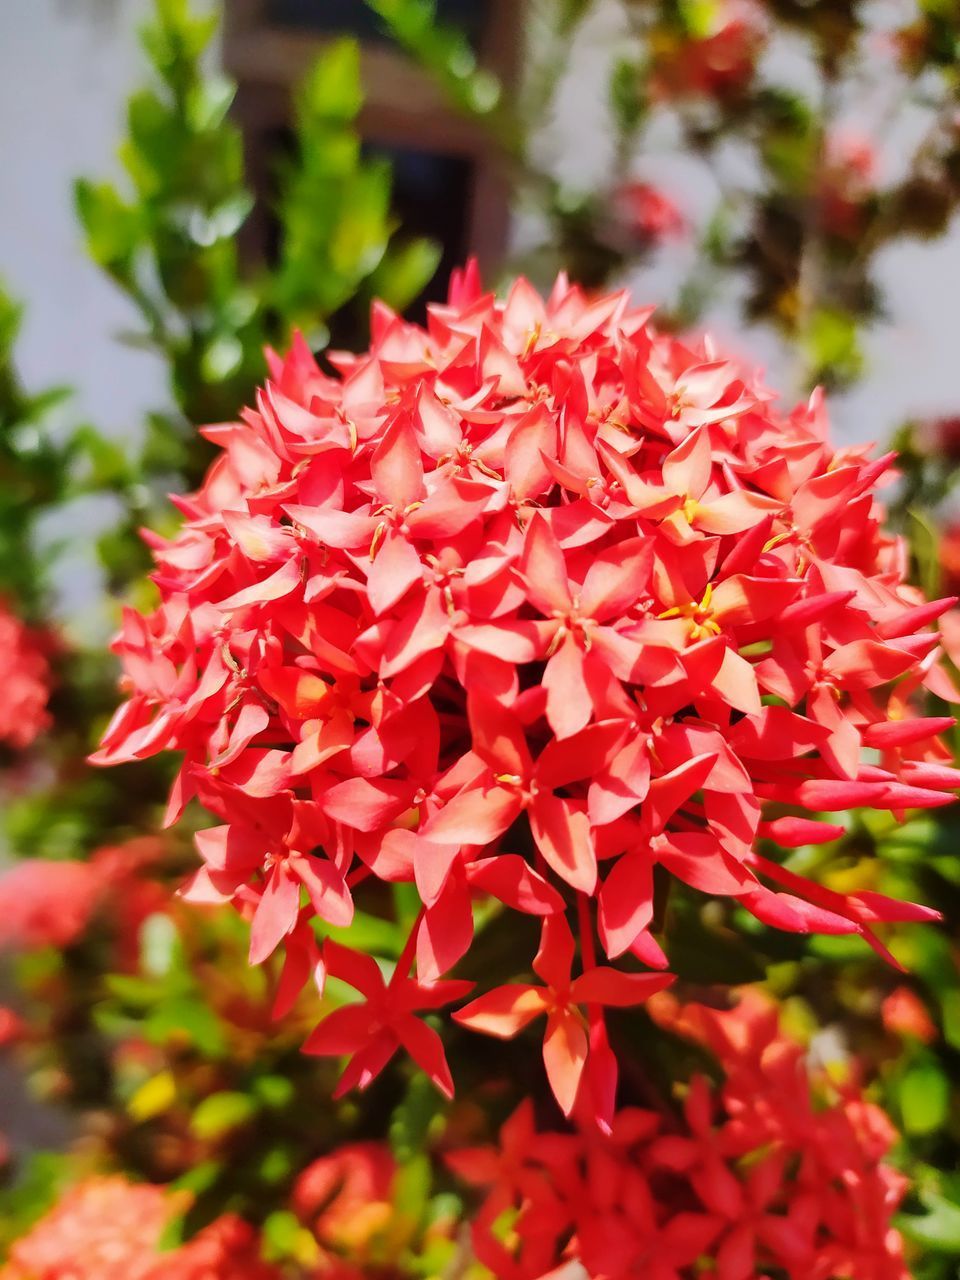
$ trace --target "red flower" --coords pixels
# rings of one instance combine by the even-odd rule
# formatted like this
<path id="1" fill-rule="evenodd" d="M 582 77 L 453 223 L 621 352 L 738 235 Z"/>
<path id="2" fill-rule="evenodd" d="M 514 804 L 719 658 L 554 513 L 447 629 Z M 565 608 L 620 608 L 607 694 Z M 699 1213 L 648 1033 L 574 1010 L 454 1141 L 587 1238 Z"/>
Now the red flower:
<path id="1" fill-rule="evenodd" d="M 0 669 L 2 673 L 4 694 L 0 711 L 0 740 L 19 750 L 26 748 L 51 723 L 46 708 L 50 693 L 51 673 L 47 658 L 48 640 L 30 630 L 0 602 Z"/>
<path id="2" fill-rule="evenodd" d="M 217 1219 L 186 1244 L 172 1251 L 161 1254 L 148 1274 L 149 1280 L 282 1280 L 277 1268 L 264 1262 L 261 1257 L 259 1239 L 254 1228 L 235 1215 L 227 1214 Z"/>
<path id="3" fill-rule="evenodd" d="M 277 1269 L 261 1262 L 257 1234 L 248 1224 L 230 1214 L 219 1218 L 188 1243 L 172 1251 L 161 1251 L 162 1236 L 174 1217 L 185 1209 L 190 1197 L 153 1185 L 131 1183 L 119 1176 L 89 1178 L 73 1187 L 26 1235 L 12 1243 L 6 1265 L 0 1268 L 0 1280 L 281 1280 Z"/>
<path id="4" fill-rule="evenodd" d="M 97 761 L 106 764 L 177 750 L 184 760 L 169 803 L 170 822 L 196 797 L 222 824 L 197 837 L 203 862 L 190 896 L 233 903 L 252 920 L 251 959 L 286 952 L 280 1007 L 323 968 L 310 921 L 348 928 L 355 897 L 381 911 L 378 881 L 414 883 L 423 907 L 397 976 L 387 984 L 338 947 L 327 953 L 369 999 L 321 1024 L 313 1049 L 356 1054 L 344 1080 L 368 1081 L 402 1044 L 448 1089 L 443 1054 L 414 1011 L 447 1003 L 456 990 L 436 983 L 472 945 L 475 898 L 494 897 L 511 910 L 559 921 L 579 901 L 580 967 L 591 971 L 594 930 L 611 960 L 665 967 L 669 959 L 651 934 L 656 867 L 705 893 L 737 900 L 764 922 L 789 930 L 858 933 L 882 950 L 877 924 L 935 914 L 871 894 L 833 893 L 786 869 L 762 838 L 786 846 L 835 840 L 843 828 L 817 816 L 862 806 L 897 811 L 949 803 L 959 777 L 938 737 L 949 718 L 924 719 L 915 706 L 924 690 L 955 699 L 931 625 L 951 601 L 926 602 L 904 579 L 906 555 L 896 539 L 883 535 L 875 493 L 893 460 L 830 447 L 820 395 L 784 416 L 757 377 L 700 346 L 659 334 L 622 294 L 592 300 L 562 279 L 545 302 L 521 279 L 502 302 L 484 293 L 471 266 L 421 328 L 375 306 L 371 351 L 331 357 L 338 376 L 323 373 L 300 339 L 242 421 L 205 430 L 222 451 L 199 492 L 180 501 L 186 524 L 172 541 L 151 536 L 161 607 L 148 619 L 128 611 L 117 644 L 130 697 L 106 731 Z M 610 1117 L 614 1071 L 599 995 L 589 1013 L 591 1095 L 598 1118 Z"/>
<path id="5" fill-rule="evenodd" d="M 926 451 L 955 464 L 960 458 L 960 415 L 953 414 L 921 421 L 918 426 L 919 441 Z"/>
<path id="6" fill-rule="evenodd" d="M 103 881 L 92 864 L 34 859 L 26 859 L 14 864 L 0 874 L 0 946 L 20 950 L 29 950 L 48 946 L 63 948 L 75 942 L 85 930 L 103 892 Z"/>
<path id="7" fill-rule="evenodd" d="M 628 181 L 616 188 L 611 195 L 612 212 L 617 223 L 631 238 L 642 246 L 656 244 L 682 233 L 686 225 L 685 219 L 676 205 L 664 192 L 649 184 L 641 181 Z"/>
<path id="8" fill-rule="evenodd" d="M 825 1076 L 807 1074 L 802 1048 L 780 1034 L 774 1007 L 748 993 L 738 1008 L 725 1013 L 697 1006 L 678 1007 L 669 996 L 658 996 L 651 1005 L 658 1020 L 710 1048 L 726 1078 L 718 1087 L 699 1076 L 691 1083 L 681 1115 L 632 1109 L 618 1112 L 606 1134 L 589 1125 L 570 1133 L 537 1133 L 531 1104 L 524 1103 L 503 1127 L 497 1145 L 449 1152 L 446 1160 L 458 1177 L 487 1193 L 472 1225 L 476 1257 L 502 1280 L 538 1280 L 570 1271 L 617 1280 L 639 1275 L 654 1280 L 681 1280 L 695 1272 L 716 1280 L 746 1280 L 771 1274 L 802 1280 L 848 1275 L 864 1280 L 908 1280 L 901 1238 L 891 1224 L 906 1184 L 883 1160 L 896 1138 L 884 1116 L 851 1089 L 840 1090 Z"/>
<path id="9" fill-rule="evenodd" d="M 386 1144 L 366 1142 L 345 1145 L 315 1161 L 299 1175 L 293 1190 L 292 1207 L 301 1219 L 307 1221 L 320 1245 L 358 1260 L 362 1257 L 371 1239 L 387 1227 L 393 1214 L 392 1193 L 398 1166 Z"/>
<path id="10" fill-rule="evenodd" d="M 678 38 L 667 32 L 658 40 L 650 87 L 655 96 L 666 98 L 693 95 L 725 100 L 738 98 L 745 94 L 755 73 L 758 60 L 766 39 L 766 31 L 759 8 L 751 4 L 727 3 L 716 5 L 710 31 Z"/>
<path id="11" fill-rule="evenodd" d="M 362 1003 L 346 1005 L 328 1014 L 305 1042 L 304 1052 L 326 1056 L 350 1055 L 350 1059 L 333 1095 L 337 1098 L 354 1087 L 366 1088 L 402 1046 L 444 1095 L 453 1096 L 453 1083 L 439 1033 L 414 1015 L 418 1012 L 436 1009 L 465 996 L 474 984 L 463 981 L 442 981 L 425 987 L 409 977 L 409 956 L 401 958 L 388 984 L 374 959 L 327 940 L 324 950 L 327 972 L 352 986 L 366 998 Z"/>
<path id="12" fill-rule="evenodd" d="M 532 966 L 545 985 L 509 984 L 489 991 L 455 1013 L 453 1018 L 464 1026 L 504 1039 L 512 1038 L 537 1017 L 547 1016 L 543 1052 L 548 1079 L 562 1111 L 569 1116 L 573 1109 L 589 1052 L 588 1023 L 581 1006 L 627 1007 L 638 1004 L 673 981 L 671 975 L 628 973 L 606 966 L 587 967 L 577 978 L 571 978 L 575 941 L 563 916 L 555 915 L 544 920 L 540 948 Z"/>
<path id="13" fill-rule="evenodd" d="M 916 1040 L 927 1045 L 937 1038 L 937 1030 L 925 1006 L 918 996 L 909 987 L 899 986 L 883 1000 L 881 1011 L 883 1024 L 887 1031 L 899 1036 Z"/>
<path id="14" fill-rule="evenodd" d="M 23 1019 L 16 1011 L 5 1005 L 0 1005 L 0 1049 L 7 1048 L 19 1042 L 27 1032 L 27 1027 Z"/>
<path id="15" fill-rule="evenodd" d="M 829 234 L 849 240 L 859 235 L 863 227 L 866 202 L 875 192 L 877 161 L 875 149 L 869 139 L 848 131 L 838 131 L 827 137 L 819 183 L 820 215 L 825 229 Z"/>
<path id="16" fill-rule="evenodd" d="M 6 1265 L 0 1271 L 3 1280 L 151 1280 L 158 1256 L 158 1246 L 164 1230 L 178 1209 L 177 1198 L 168 1196 L 161 1187 L 131 1184 L 119 1176 L 88 1179 L 74 1187 L 24 1236 L 12 1244 Z"/>

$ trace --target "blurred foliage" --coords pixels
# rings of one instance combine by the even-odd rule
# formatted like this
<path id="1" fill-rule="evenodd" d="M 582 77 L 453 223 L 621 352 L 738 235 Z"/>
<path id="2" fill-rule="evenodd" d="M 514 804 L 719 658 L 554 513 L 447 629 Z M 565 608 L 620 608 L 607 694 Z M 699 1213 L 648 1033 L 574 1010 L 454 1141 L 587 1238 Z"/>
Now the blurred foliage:
<path id="1" fill-rule="evenodd" d="M 618 38 L 606 41 L 606 124 L 581 182 L 559 169 L 554 122 L 583 25 L 599 10 L 598 0 L 532 0 L 524 12 L 529 26 L 521 84 L 500 83 L 478 63 L 465 34 L 436 22 L 436 0 L 367 0 L 395 38 L 443 87 L 453 105 L 489 132 L 517 191 L 543 218 L 544 243 L 520 264 L 545 283 L 560 265 L 585 284 L 601 285 L 649 262 L 663 240 L 629 217 L 610 217 L 635 171 L 654 186 L 667 184 L 657 171 L 665 151 L 700 171 L 697 187 L 715 191 L 713 204 L 690 213 L 696 252 L 675 300 L 661 315 L 661 322 L 680 328 L 700 320 L 711 304 L 723 298 L 741 305 L 746 319 L 774 327 L 796 361 L 798 388 L 847 386 L 863 375 L 862 330 L 885 319 L 877 262 L 880 252 L 906 237 L 932 238 L 944 233 L 960 202 L 960 35 L 955 4 L 912 0 L 891 19 L 862 0 L 778 0 L 764 5 L 747 0 L 624 0 L 603 9 L 602 22 L 619 24 Z M 591 63 L 591 85 L 576 81 L 579 109 L 594 118 L 605 104 L 589 100 L 599 77 Z M 908 117 L 922 125 L 918 141 L 896 131 Z M 870 103 L 865 119 L 850 104 Z"/>
<path id="2" fill-rule="evenodd" d="M 34 524 L 43 511 L 64 501 L 68 495 L 68 471 L 77 446 L 76 438 L 58 439 L 50 425 L 51 411 L 69 395 L 65 390 L 57 389 L 30 396 L 20 383 L 14 363 L 15 345 L 21 322 L 21 310 L 0 287 L 0 594 L 17 602 L 21 614 L 31 621 L 44 617 L 43 577 L 36 572 Z"/>
<path id="3" fill-rule="evenodd" d="M 276 208 L 279 246 L 275 263 L 250 263 L 241 252 L 239 237 L 256 204 L 245 182 L 242 134 L 229 115 L 236 85 L 209 67 L 209 47 L 218 26 L 217 12 L 194 16 L 185 0 L 157 0 L 155 16 L 143 32 L 143 45 L 154 74 L 154 83 L 133 95 L 127 108 L 127 135 L 119 151 L 129 189 L 82 179 L 76 183 L 76 204 L 90 255 L 132 300 L 144 327 L 127 338 L 159 352 L 169 370 L 171 398 L 179 417 L 166 413 L 153 420 L 140 464 L 146 471 L 183 472 L 189 484 L 198 479 L 210 456 L 191 424 L 230 420 L 265 374 L 264 347 L 288 344 L 293 329 L 302 328 L 314 349 L 326 345 L 328 321 L 349 302 L 361 316 L 374 294 L 400 310 L 422 291 L 439 262 L 436 246 L 424 241 L 398 238 L 390 206 L 391 174 L 387 164 L 363 156 L 355 122 L 363 102 L 357 46 L 350 40 L 334 43 L 321 55 L 296 95 L 293 153 L 280 168 Z"/>

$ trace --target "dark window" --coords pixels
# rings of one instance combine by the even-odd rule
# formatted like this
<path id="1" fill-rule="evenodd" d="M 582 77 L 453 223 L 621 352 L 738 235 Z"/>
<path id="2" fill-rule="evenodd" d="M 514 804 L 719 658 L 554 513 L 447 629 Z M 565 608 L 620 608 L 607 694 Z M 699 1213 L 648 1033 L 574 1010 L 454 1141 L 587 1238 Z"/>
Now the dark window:
<path id="1" fill-rule="evenodd" d="M 354 34 L 364 39 L 381 40 L 386 39 L 375 13 L 361 0 L 267 0 L 266 15 L 268 20 L 280 25 L 304 28 L 319 34 Z M 489 5 L 482 0 L 439 0 L 437 11 L 439 21 L 459 27 L 466 32 L 475 44 L 479 41 L 486 25 Z"/>
<path id="2" fill-rule="evenodd" d="M 359 38 L 366 99 L 358 123 L 368 154 L 387 156 L 393 169 L 393 204 L 403 236 L 427 236 L 439 243 L 442 257 L 436 274 L 411 312 L 422 316 L 424 303 L 443 298 L 451 269 L 473 253 L 491 275 L 501 262 L 508 231 L 508 189 L 495 143 L 485 129 L 452 109 L 434 80 L 395 45 L 386 40 L 365 0 L 226 0 L 225 63 L 240 85 L 234 112 L 245 133 L 249 178 L 262 201 L 245 229 L 244 249 L 252 257 L 270 257 L 276 253 L 276 223 L 272 216 L 277 164 L 290 149 L 290 92 L 329 37 L 348 34 Z M 509 83 L 516 65 L 523 0 L 437 0 L 438 20 L 465 30 L 476 47 L 479 60 Z"/>
<path id="3" fill-rule="evenodd" d="M 468 251 L 468 214 L 472 185 L 473 163 L 465 157 L 421 151 L 405 147 L 371 145 L 370 151 L 388 156 L 393 168 L 393 205 L 405 233 L 428 236 L 442 246 L 443 254 L 437 273 L 424 292 L 421 303 L 444 299 L 450 271 L 463 260 Z"/>
<path id="4" fill-rule="evenodd" d="M 450 273 L 469 253 L 469 213 L 475 166 L 473 158 L 380 143 L 372 140 L 362 144 L 365 155 L 386 157 L 392 168 L 392 207 L 398 218 L 401 238 L 426 237 L 438 243 L 443 253 L 436 272 L 408 313 L 415 319 L 424 319 L 426 303 L 445 300 Z M 263 142 L 271 161 L 265 193 L 268 209 L 276 197 L 274 182 L 279 158 L 290 153 L 293 137 L 288 127 L 280 127 L 264 133 Z M 275 261 L 278 251 L 278 224 L 272 215 L 266 214 L 262 229 L 262 243 L 268 261 Z"/>

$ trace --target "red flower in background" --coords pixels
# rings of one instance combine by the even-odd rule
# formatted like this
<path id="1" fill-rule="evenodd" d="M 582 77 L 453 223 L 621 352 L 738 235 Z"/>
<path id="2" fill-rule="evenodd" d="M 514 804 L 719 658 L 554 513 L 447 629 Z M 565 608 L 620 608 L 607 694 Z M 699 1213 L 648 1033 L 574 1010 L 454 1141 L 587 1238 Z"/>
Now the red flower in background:
<path id="1" fill-rule="evenodd" d="M 653 96 L 668 99 L 692 95 L 725 100 L 744 96 L 755 73 L 757 63 L 766 41 L 766 29 L 761 10 L 752 4 L 727 1 L 714 6 L 710 30 L 686 35 L 679 39 L 672 33 L 652 42 L 654 57 L 650 85 Z"/>
<path id="2" fill-rule="evenodd" d="M 616 223 L 632 240 L 642 245 L 652 245 L 680 235 L 686 227 L 686 222 L 677 205 L 662 191 L 653 185 L 640 181 L 628 181 L 616 188 L 611 195 L 612 213 Z"/>
<path id="3" fill-rule="evenodd" d="M 11 866 L 0 874 L 0 946 L 17 950 L 31 950 L 46 946 L 65 947 L 76 941 L 85 930 L 101 896 L 103 884 L 92 864 L 38 859 L 26 859 Z"/>
<path id="4" fill-rule="evenodd" d="M 819 182 L 820 215 L 824 228 L 829 234 L 846 239 L 855 239 L 863 228 L 866 203 L 876 190 L 877 158 L 875 148 L 869 139 L 855 132 L 841 130 L 827 136 Z"/>
<path id="5" fill-rule="evenodd" d="M 771 1273 L 797 1280 L 823 1280 L 831 1276 L 856 1276 L 858 1280 L 908 1280 L 900 1236 L 891 1224 L 905 1189 L 905 1180 L 882 1162 L 895 1137 L 882 1111 L 863 1101 L 852 1087 L 840 1087 L 806 1070 L 802 1047 L 781 1035 L 774 1007 L 749 992 L 737 1008 L 725 1013 L 699 1006 L 680 1007 L 669 997 L 659 997 L 650 1005 L 659 1023 L 700 1042 L 713 1053 L 726 1077 L 719 1087 L 695 1076 L 677 1118 L 635 1108 L 619 1112 L 606 1136 L 588 1124 L 575 1133 L 537 1133 L 530 1104 L 526 1103 L 504 1125 L 498 1146 L 451 1151 L 446 1159 L 458 1177 L 488 1192 L 472 1227 L 476 1255 L 501 1280 L 536 1280 L 577 1262 L 588 1275 L 606 1280 L 679 1280 L 695 1272 L 716 1280 L 746 1280 Z M 507 1238 L 499 1227 L 505 1220 L 512 1224 Z"/>
<path id="6" fill-rule="evenodd" d="M 937 1038 L 937 1030 L 924 1004 L 917 994 L 908 987 L 900 985 L 883 1000 L 881 1008 L 883 1024 L 887 1031 L 899 1036 L 916 1040 L 924 1044 L 932 1043 Z"/>
<path id="7" fill-rule="evenodd" d="M 940 557 L 941 576 L 944 588 L 952 593 L 960 589 L 960 525 L 955 523 L 946 526 L 941 532 L 939 549 Z"/>
<path id="8" fill-rule="evenodd" d="M 148 1273 L 149 1280 L 281 1280 L 281 1274 L 277 1268 L 264 1262 L 261 1257 L 259 1239 L 254 1228 L 239 1217 L 229 1214 L 217 1219 L 186 1244 L 161 1256 Z"/>
<path id="9" fill-rule="evenodd" d="M 164 887 L 145 873 L 159 865 L 164 856 L 164 845 L 158 838 L 142 837 L 114 846 L 105 846 L 95 851 L 88 862 L 24 859 L 0 872 L 0 946 L 13 950 L 31 950 L 48 946 L 60 948 L 72 945 L 83 935 L 97 910 L 109 903 L 120 967 L 133 968 L 137 963 L 140 927 L 148 915 L 166 908 L 170 898 Z"/>
<path id="10" fill-rule="evenodd" d="M 960 415 L 948 415 L 921 421 L 918 426 L 919 440 L 926 451 L 938 455 L 955 464 L 960 458 Z"/>
<path id="11" fill-rule="evenodd" d="M 26 749 L 50 723 L 47 707 L 52 677 L 48 661 L 49 640 L 27 627 L 0 602 L 0 668 L 2 672 L 3 696 L 0 706 L 0 740 L 19 750 Z"/>
<path id="12" fill-rule="evenodd" d="M 121 1176 L 93 1177 L 74 1185 L 27 1233 L 11 1245 L 7 1263 L 0 1268 L 0 1280 L 280 1280 L 278 1269 L 261 1262 L 257 1233 L 246 1223 L 230 1214 L 219 1218 L 184 1246 L 165 1252 L 161 1250 L 162 1237 L 176 1215 L 184 1211 L 190 1198 L 157 1185 L 131 1183 Z"/>
<path id="13" fill-rule="evenodd" d="M 376 1142 L 360 1142 L 343 1146 L 313 1162 L 298 1177 L 292 1193 L 292 1208 L 309 1227 L 322 1247 L 354 1258 L 363 1257 L 369 1241 L 387 1228 L 393 1213 L 393 1184 L 399 1168 L 388 1146 Z"/>
<path id="14" fill-rule="evenodd" d="M 12 1244 L 6 1265 L 0 1269 L 1 1280 L 150 1280 L 157 1261 L 157 1248 L 163 1232 L 178 1209 L 178 1201 L 156 1186 L 131 1184 L 120 1176 L 88 1179 L 72 1189 L 25 1235 Z"/>
<path id="15" fill-rule="evenodd" d="M 222 451 L 199 493 L 179 501 L 187 522 L 171 542 L 151 535 L 161 607 L 149 618 L 128 610 L 118 642 L 129 698 L 106 731 L 97 763 L 119 763 L 174 749 L 184 755 L 168 818 L 196 796 L 223 824 L 197 837 L 204 864 L 188 890 L 197 899 L 234 902 L 253 921 L 252 959 L 287 950 L 282 1007 L 321 966 L 308 919 L 344 928 L 367 881 L 413 882 L 424 908 L 391 982 L 340 946 L 327 953 L 368 998 L 321 1023 L 314 1051 L 355 1055 L 344 1080 L 367 1083 L 403 1045 L 445 1091 L 451 1087 L 439 1042 L 415 1013 L 458 998 L 453 986 L 436 982 L 471 947 L 474 897 L 491 894 L 511 909 L 549 919 L 578 904 L 581 970 L 594 970 L 593 929 L 621 974 L 586 996 L 596 1116 L 609 1123 L 615 1069 L 604 1032 L 603 997 L 621 980 L 634 991 L 635 959 L 659 968 L 668 961 L 651 932 L 655 868 L 705 893 L 738 901 L 765 923 L 796 932 L 860 933 L 883 953 L 877 923 L 936 915 L 874 894 L 829 892 L 756 849 L 764 836 L 786 847 L 835 840 L 844 828 L 809 815 L 865 807 L 895 811 L 950 803 L 959 777 L 937 735 L 952 721 L 917 717 L 910 700 L 922 688 L 955 700 L 931 625 L 952 601 L 928 602 L 906 582 L 903 546 L 883 533 L 876 493 L 893 460 L 830 447 L 821 397 L 782 415 L 758 378 L 714 352 L 658 333 L 622 293 L 592 300 L 562 279 L 545 302 L 521 279 L 503 302 L 483 292 L 471 267 L 421 329 L 376 306 L 370 352 L 330 357 L 339 375 L 324 374 L 300 340 L 240 422 L 205 429 Z"/>
<path id="16" fill-rule="evenodd" d="M 892 1225 L 906 1181 L 883 1162 L 896 1137 L 885 1115 L 862 1097 L 855 1085 L 809 1069 L 802 1047 L 782 1034 L 773 1005 L 749 991 L 732 1011 L 680 1005 L 668 995 L 656 996 L 649 1005 L 655 1020 L 675 1035 L 697 1041 L 721 1069 L 719 1084 L 699 1075 L 655 1111 L 631 1107 L 614 1114 L 607 1132 L 596 1129 L 589 1105 L 577 1106 L 573 1127 L 560 1132 L 538 1130 L 531 1101 L 522 1103 L 491 1146 L 449 1149 L 444 1157 L 454 1175 L 480 1192 L 480 1208 L 438 1219 L 426 1231 L 451 1243 L 469 1224 L 476 1258 L 500 1280 L 542 1280 L 572 1263 L 597 1280 L 686 1280 L 693 1272 L 720 1280 L 748 1280 L 766 1273 L 801 1280 L 848 1276 L 861 1280 L 907 1280 L 900 1235 Z M 11 1249 L 0 1280 L 279 1280 L 282 1268 L 263 1262 L 258 1230 L 232 1213 L 219 1217 L 189 1242 L 167 1251 L 160 1246 L 174 1219 L 189 1207 L 190 1194 L 113 1176 L 88 1178 L 71 1188 Z M 386 1144 L 359 1141 L 334 1149 L 307 1167 L 296 1181 L 288 1207 L 305 1228 L 302 1274 L 355 1280 L 387 1273 L 418 1225 L 396 1193 L 401 1172 Z"/>

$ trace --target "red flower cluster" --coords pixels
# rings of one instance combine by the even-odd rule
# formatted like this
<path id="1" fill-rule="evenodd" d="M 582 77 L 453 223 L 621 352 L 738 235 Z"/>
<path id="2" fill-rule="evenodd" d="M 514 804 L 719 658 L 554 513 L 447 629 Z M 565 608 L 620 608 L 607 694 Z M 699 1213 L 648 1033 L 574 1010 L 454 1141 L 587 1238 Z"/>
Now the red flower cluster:
<path id="1" fill-rule="evenodd" d="M 615 222 L 631 241 L 643 247 L 657 244 L 683 232 L 686 225 L 684 218 L 674 201 L 661 190 L 647 183 L 639 181 L 628 181 L 617 187 L 611 194 L 611 209 Z"/>
<path id="2" fill-rule="evenodd" d="M 652 1006 L 659 1021 L 709 1047 L 726 1075 L 719 1087 L 696 1076 L 685 1096 L 681 1122 L 651 1111 L 630 1109 L 617 1114 L 609 1136 L 587 1123 L 578 1133 L 537 1133 L 531 1104 L 526 1101 L 503 1127 L 498 1147 L 451 1152 L 447 1163 L 467 1182 L 489 1190 L 473 1227 L 474 1251 L 500 1280 L 525 1280 L 583 1274 L 563 1267 L 577 1261 L 592 1280 L 680 1280 L 695 1273 L 706 1280 L 750 1280 L 770 1274 L 802 1280 L 849 1276 L 862 1280 L 907 1280 L 900 1236 L 891 1224 L 906 1184 L 899 1174 L 882 1162 L 895 1136 L 884 1114 L 851 1088 L 832 1085 L 825 1075 L 809 1076 L 801 1047 L 778 1032 L 776 1010 L 760 996 L 750 995 L 734 1011 L 723 1013 L 697 1005 L 679 1009 L 670 997 L 660 997 Z"/>
<path id="3" fill-rule="evenodd" d="M 146 916 L 162 908 L 166 899 L 161 886 L 143 877 L 144 868 L 161 860 L 163 849 L 161 841 L 147 837 L 98 849 L 86 863 L 26 858 L 0 873 L 0 948 L 24 951 L 50 946 L 60 948 L 72 945 L 84 934 L 95 912 L 109 899 L 120 954 L 119 961 L 125 969 L 136 963 L 139 928 Z"/>
<path id="4" fill-rule="evenodd" d="M 285 948 L 279 1009 L 325 967 L 309 918 L 346 927 L 365 880 L 415 882 L 423 908 L 394 977 L 342 946 L 327 946 L 326 963 L 366 997 L 322 1022 L 310 1046 L 318 1053 L 354 1054 L 343 1085 L 368 1083 L 402 1045 L 446 1091 L 453 1087 L 437 1034 L 416 1015 L 465 995 L 464 983 L 436 981 L 470 949 L 477 895 L 547 920 L 537 970 L 544 988 L 508 988 L 462 1016 L 478 1029 L 504 1034 L 544 1012 L 552 1077 L 567 1110 L 589 1046 L 609 1109 L 614 1071 L 603 1028 L 603 1005 L 637 1002 L 662 982 L 595 963 L 594 928 L 610 961 L 629 954 L 656 968 L 668 960 L 650 932 L 656 867 L 700 891 L 738 901 L 764 922 L 787 930 L 873 935 L 878 920 L 930 919 L 935 913 L 865 892 L 842 895 L 803 879 L 757 849 L 761 837 L 789 847 L 835 839 L 843 828 L 807 814 L 864 806 L 894 811 L 948 803 L 959 778 L 936 734 L 953 721 L 915 717 L 909 699 L 922 686 L 954 698 L 930 625 L 951 601 L 929 603 L 904 582 L 905 550 L 882 532 L 874 490 L 892 463 L 861 448 L 832 450 L 820 397 L 784 416 L 759 380 L 713 352 L 658 333 L 622 294 L 592 300 L 562 279 L 545 302 L 521 279 L 503 303 L 484 293 L 470 268 L 422 329 L 377 306 L 369 353 L 331 356 L 340 376 L 323 373 L 300 340 L 240 422 L 205 429 L 222 450 L 199 493 L 179 501 L 187 522 L 172 541 L 150 535 L 162 605 L 150 618 L 128 611 L 117 644 L 130 697 L 109 726 L 96 762 L 110 765 L 176 749 L 185 757 L 168 808 L 171 822 L 193 796 L 222 821 L 196 839 L 203 864 L 188 890 L 193 899 L 234 903 L 251 917 L 251 961 Z M 572 979 L 573 945 L 564 912 L 577 901 L 582 974 Z"/>
<path id="5" fill-rule="evenodd" d="M 960 459 L 960 415 L 953 414 L 924 420 L 918 424 L 918 439 L 924 450 L 935 455 L 940 455 L 949 462 L 956 464 Z"/>
<path id="6" fill-rule="evenodd" d="M 4 695 L 0 707 L 0 740 L 19 751 L 29 746 L 50 721 L 46 708 L 50 693 L 51 673 L 42 640 L 0 602 L 0 667 L 2 671 Z"/>
<path id="7" fill-rule="evenodd" d="M 11 1246 L 7 1264 L 0 1268 L 0 1280 L 279 1280 L 279 1271 L 262 1263 L 255 1231 L 238 1217 L 223 1216 L 182 1247 L 164 1252 L 159 1248 L 165 1230 L 184 1206 L 184 1197 L 146 1183 L 131 1183 L 119 1176 L 87 1179 L 75 1185 L 30 1231 Z"/>
<path id="8" fill-rule="evenodd" d="M 761 9 L 751 3 L 726 0 L 713 8 L 713 20 L 708 31 L 689 35 L 679 41 L 668 38 L 655 41 L 650 87 L 654 96 L 666 99 L 689 96 L 698 96 L 722 101 L 740 98 L 748 89 L 767 38 L 766 26 Z"/>
<path id="9" fill-rule="evenodd" d="M 940 556 L 941 579 L 944 589 L 952 591 L 960 589 L 960 524 L 954 522 L 947 525 L 941 532 L 939 548 Z"/>
<path id="10" fill-rule="evenodd" d="M 875 148 L 869 139 L 852 131 L 837 131 L 827 137 L 819 183 L 820 219 L 826 232 L 841 239 L 855 240 L 862 231 L 866 214 L 866 205 L 876 192 L 877 160 Z"/>
<path id="11" fill-rule="evenodd" d="M 60 862 L 42 859 L 26 859 L 12 865 L 0 875 L 0 947 L 24 952 L 47 946 L 61 948 L 71 945 L 85 930 L 96 907 L 103 886 L 90 863 Z"/>
<path id="12" fill-rule="evenodd" d="M 937 1039 L 937 1029 L 921 998 L 909 987 L 901 985 L 884 998 L 881 1008 L 883 1026 L 890 1033 L 905 1039 L 911 1039 L 924 1044 L 930 1044 Z"/>
<path id="13" fill-rule="evenodd" d="M 190 1243 L 168 1252 L 160 1251 L 161 1237 L 175 1215 L 184 1208 L 184 1198 L 155 1185 L 129 1183 L 121 1176 L 92 1177 L 74 1187 L 23 1237 L 12 1244 L 7 1262 L 0 1270 L 0 1280 L 280 1280 L 278 1271 L 260 1262 L 257 1238 L 251 1227 L 230 1215 L 215 1221 Z"/>

